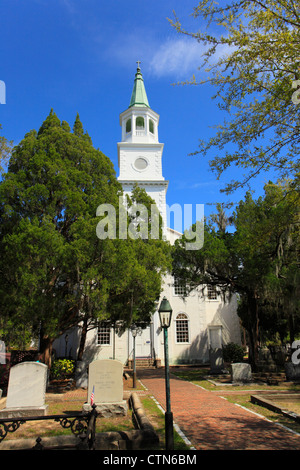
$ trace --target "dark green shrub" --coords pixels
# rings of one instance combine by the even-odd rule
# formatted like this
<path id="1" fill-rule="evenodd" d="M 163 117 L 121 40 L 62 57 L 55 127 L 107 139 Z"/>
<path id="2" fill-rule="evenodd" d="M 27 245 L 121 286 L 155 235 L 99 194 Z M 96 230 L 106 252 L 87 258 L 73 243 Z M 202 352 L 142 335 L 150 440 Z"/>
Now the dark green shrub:
<path id="1" fill-rule="evenodd" d="M 243 360 L 244 355 L 244 351 L 243 347 L 235 343 L 231 342 L 226 345 L 223 346 L 223 358 L 225 362 L 230 362 L 235 363 L 244 361 Z"/>

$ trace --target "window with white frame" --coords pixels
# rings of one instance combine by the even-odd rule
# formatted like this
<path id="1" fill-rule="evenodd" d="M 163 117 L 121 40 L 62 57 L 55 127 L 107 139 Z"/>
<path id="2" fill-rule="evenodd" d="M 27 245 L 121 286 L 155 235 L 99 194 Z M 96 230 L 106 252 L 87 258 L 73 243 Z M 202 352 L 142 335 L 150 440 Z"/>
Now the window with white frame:
<path id="1" fill-rule="evenodd" d="M 185 296 L 186 294 L 186 284 L 182 282 L 181 282 L 177 279 L 175 279 L 174 282 L 174 294 L 180 296 Z"/>
<path id="2" fill-rule="evenodd" d="M 189 343 L 189 322 L 188 317 L 187 315 L 183 313 L 179 313 L 176 317 L 175 321 L 176 329 L 176 343 Z"/>
<path id="3" fill-rule="evenodd" d="M 145 126 L 145 124 L 144 117 L 140 116 L 139 115 L 136 119 L 136 129 L 139 130 L 144 130 Z"/>
<path id="4" fill-rule="evenodd" d="M 129 118 L 126 122 L 126 133 L 132 132 L 131 131 L 131 118 Z"/>
<path id="5" fill-rule="evenodd" d="M 109 326 L 106 324 L 100 324 L 99 326 L 98 324 L 97 339 L 97 345 L 110 345 L 110 326 Z"/>
<path id="6" fill-rule="evenodd" d="M 216 286 L 212 285 L 207 285 L 207 298 L 210 300 L 217 300 L 217 293 Z"/>

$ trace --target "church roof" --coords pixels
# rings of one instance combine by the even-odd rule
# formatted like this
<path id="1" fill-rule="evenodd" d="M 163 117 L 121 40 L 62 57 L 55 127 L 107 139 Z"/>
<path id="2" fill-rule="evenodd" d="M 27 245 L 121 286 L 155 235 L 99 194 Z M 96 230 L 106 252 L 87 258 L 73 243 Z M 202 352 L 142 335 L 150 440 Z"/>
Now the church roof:
<path id="1" fill-rule="evenodd" d="M 136 71 L 133 89 L 130 102 L 129 108 L 134 106 L 137 107 L 150 107 L 148 101 L 143 78 L 140 67 L 139 68 L 139 63 L 138 61 L 137 73 Z"/>

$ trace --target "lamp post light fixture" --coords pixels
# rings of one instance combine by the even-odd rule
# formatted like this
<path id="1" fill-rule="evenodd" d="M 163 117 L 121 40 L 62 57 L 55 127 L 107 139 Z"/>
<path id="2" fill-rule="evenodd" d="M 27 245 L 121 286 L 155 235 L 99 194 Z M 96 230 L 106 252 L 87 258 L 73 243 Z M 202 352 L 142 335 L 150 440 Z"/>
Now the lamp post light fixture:
<path id="1" fill-rule="evenodd" d="M 165 430 L 166 450 L 174 450 L 173 423 L 173 415 L 171 411 L 170 396 L 170 389 L 169 368 L 168 345 L 168 328 L 170 327 L 172 314 L 172 309 L 170 303 L 165 296 L 162 301 L 158 310 L 161 326 L 164 332 L 164 343 L 165 365 L 165 372 L 166 394 L 166 402 L 165 425 Z"/>

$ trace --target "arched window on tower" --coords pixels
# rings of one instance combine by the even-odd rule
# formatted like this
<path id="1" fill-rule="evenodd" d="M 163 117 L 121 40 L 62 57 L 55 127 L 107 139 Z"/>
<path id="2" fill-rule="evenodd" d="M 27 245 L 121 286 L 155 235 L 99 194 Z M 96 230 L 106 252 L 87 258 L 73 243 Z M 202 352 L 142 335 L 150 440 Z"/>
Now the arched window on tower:
<path id="1" fill-rule="evenodd" d="M 145 126 L 144 122 L 144 118 L 141 116 L 140 116 L 136 118 L 136 129 L 139 130 L 144 130 Z"/>
<path id="2" fill-rule="evenodd" d="M 126 133 L 132 132 L 131 131 L 131 118 L 129 118 L 126 122 Z"/>
<path id="3" fill-rule="evenodd" d="M 149 132 L 153 134 L 154 134 L 154 123 L 150 118 L 149 123 Z"/>
<path id="4" fill-rule="evenodd" d="M 176 329 L 176 343 L 189 343 L 189 323 L 188 316 L 184 313 L 180 313 L 176 316 L 175 321 Z"/>

